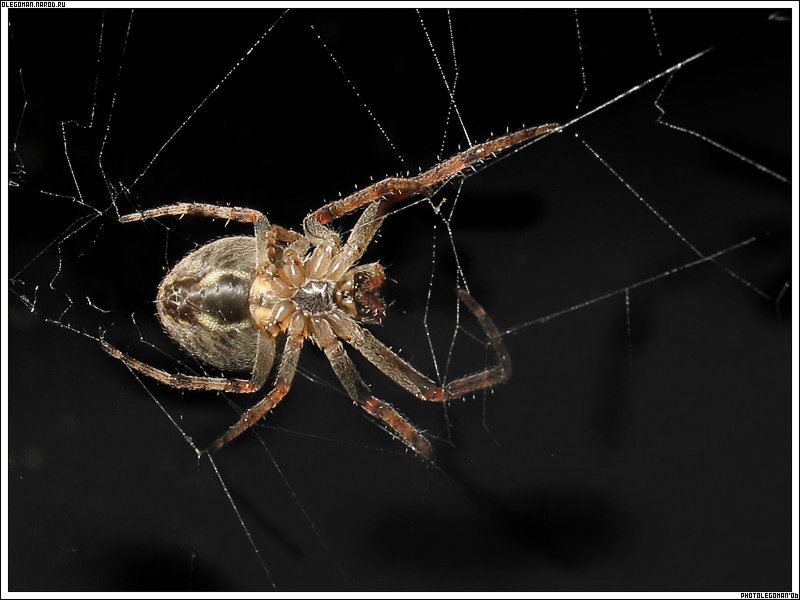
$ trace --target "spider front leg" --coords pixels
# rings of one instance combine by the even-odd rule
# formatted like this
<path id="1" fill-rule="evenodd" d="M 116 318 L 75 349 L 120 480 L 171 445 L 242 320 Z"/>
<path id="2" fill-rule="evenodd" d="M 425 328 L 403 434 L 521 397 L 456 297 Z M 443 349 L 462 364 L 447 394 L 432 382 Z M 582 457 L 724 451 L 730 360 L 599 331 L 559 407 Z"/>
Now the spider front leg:
<path id="1" fill-rule="evenodd" d="M 426 195 L 432 192 L 433 188 L 417 180 L 419 177 L 411 178 L 389 177 L 356 192 L 342 199 L 330 202 L 308 215 L 304 221 L 304 226 L 307 230 L 314 227 L 313 223 L 326 224 L 367 204 L 383 199 L 388 199 L 394 202 L 402 200 L 415 195 Z"/>
<path id="2" fill-rule="evenodd" d="M 496 155 L 526 142 L 559 130 L 560 124 L 545 124 L 534 127 L 526 128 L 473 146 L 412 177 L 389 177 L 356 192 L 342 199 L 330 202 L 307 216 L 303 224 L 307 231 L 314 226 L 312 222 L 324 225 L 367 204 L 385 199 L 393 203 L 415 196 L 430 196 L 440 187 L 456 177 L 465 175 L 467 170 Z"/>
<path id="3" fill-rule="evenodd" d="M 216 218 L 253 224 L 255 232 L 257 255 L 257 266 L 261 267 L 269 261 L 274 261 L 276 250 L 276 241 L 291 243 L 297 242 L 303 237 L 296 232 L 274 224 L 270 224 L 266 216 L 258 210 L 239 207 L 220 206 L 206 203 L 176 203 L 173 204 L 128 214 L 120 217 L 120 222 L 128 223 L 166 216 L 196 215 L 208 218 Z"/>
<path id="4" fill-rule="evenodd" d="M 259 211 L 253 209 L 228 206 L 222 206 L 205 203 L 177 203 L 131 213 L 120 217 L 121 223 L 127 223 L 166 216 L 196 215 L 208 218 L 217 218 L 246 223 L 268 222 L 265 215 Z"/>

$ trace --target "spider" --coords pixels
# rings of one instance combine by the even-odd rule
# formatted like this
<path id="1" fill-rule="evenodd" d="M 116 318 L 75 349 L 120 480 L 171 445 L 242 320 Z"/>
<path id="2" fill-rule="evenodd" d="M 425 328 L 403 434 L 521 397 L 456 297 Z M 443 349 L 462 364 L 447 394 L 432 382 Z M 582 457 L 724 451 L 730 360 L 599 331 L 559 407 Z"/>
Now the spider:
<path id="1" fill-rule="evenodd" d="M 250 371 L 250 379 L 171 374 L 129 356 L 102 340 L 103 350 L 136 371 L 174 388 L 242 393 L 256 392 L 266 384 L 279 347 L 280 353 L 272 389 L 204 450 L 214 452 L 241 435 L 271 410 L 288 394 L 304 342 L 310 340 L 323 351 L 335 374 L 352 400 L 424 460 L 431 460 L 432 445 L 418 429 L 389 404 L 373 396 L 346 351 L 342 341 L 356 350 L 388 377 L 422 401 L 445 402 L 506 382 L 511 374 L 511 360 L 499 332 L 490 317 L 465 289 L 455 293 L 480 323 L 496 362 L 494 366 L 439 386 L 391 350 L 361 324 L 380 324 L 386 308 L 380 292 L 385 276 L 381 263 L 358 264 L 393 203 L 415 196 L 430 197 L 444 185 L 486 159 L 519 144 L 558 130 L 558 125 L 548 124 L 520 130 L 473 146 L 412 177 L 388 177 L 346 197 L 326 204 L 304 218 L 302 234 L 269 222 L 264 214 L 254 209 L 195 203 L 178 203 L 121 216 L 121 222 L 127 223 L 168 216 L 196 215 L 254 224 L 254 236 L 227 236 L 197 248 L 176 264 L 160 283 L 155 301 L 161 326 L 187 353 L 223 371 Z M 363 212 L 345 241 L 327 223 L 364 206 Z"/>

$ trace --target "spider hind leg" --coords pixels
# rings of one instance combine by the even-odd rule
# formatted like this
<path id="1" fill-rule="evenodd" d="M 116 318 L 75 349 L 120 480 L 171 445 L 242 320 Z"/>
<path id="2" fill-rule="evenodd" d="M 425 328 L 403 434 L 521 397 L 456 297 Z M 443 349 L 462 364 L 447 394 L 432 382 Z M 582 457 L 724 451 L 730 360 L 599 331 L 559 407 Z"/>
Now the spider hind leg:
<path id="1" fill-rule="evenodd" d="M 223 378 L 169 373 L 129 356 L 101 339 L 100 343 L 103 350 L 111 356 L 119 360 L 130 369 L 147 376 L 159 382 L 177 389 L 202 390 L 237 393 L 248 393 L 256 391 L 264 383 L 251 379 Z"/>
<path id="2" fill-rule="evenodd" d="M 384 425 L 386 429 L 422 458 L 427 460 L 431 459 L 433 451 L 430 443 L 421 432 L 393 407 L 389 404 L 373 396 L 361 377 L 352 361 L 346 353 L 341 343 L 337 342 L 325 349 L 325 353 L 335 373 L 352 400 L 366 412 Z"/>
<path id="3" fill-rule="evenodd" d="M 319 318 L 311 318 L 312 335 L 315 342 L 324 352 L 334 372 L 353 402 L 378 421 L 394 436 L 426 461 L 431 459 L 433 451 L 430 443 L 423 434 L 391 405 L 373 396 L 369 388 L 363 380 L 351 358 L 347 354 L 341 342 L 337 338 L 331 325 L 327 319 Z"/>

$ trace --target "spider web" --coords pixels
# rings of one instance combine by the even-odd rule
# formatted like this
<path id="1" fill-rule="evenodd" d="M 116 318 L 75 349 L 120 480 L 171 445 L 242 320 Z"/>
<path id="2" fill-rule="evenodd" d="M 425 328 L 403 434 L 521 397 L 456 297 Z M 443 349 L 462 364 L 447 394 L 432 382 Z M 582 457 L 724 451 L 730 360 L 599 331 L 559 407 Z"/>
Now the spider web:
<path id="1" fill-rule="evenodd" d="M 587 589 L 789 589 L 790 352 L 789 12 L 760 11 L 135 11 L 11 12 L 9 226 L 9 424 L 11 589 Z M 208 460 L 194 454 L 234 420 L 242 398 L 173 391 L 128 373 L 94 343 L 101 337 L 166 370 L 208 373 L 169 342 L 153 317 L 152 297 L 162 274 L 186 252 L 221 235 L 250 233 L 246 227 L 188 218 L 121 226 L 116 215 L 178 201 L 226 203 L 263 209 L 272 221 L 295 228 L 312 208 L 388 174 L 427 167 L 464 146 L 521 126 L 557 121 L 566 129 L 487 165 L 432 198 L 397 207 L 367 256 L 388 266 L 390 314 L 376 333 L 422 371 L 445 381 L 491 362 L 473 319 L 455 302 L 455 287 L 467 287 L 505 332 L 515 368 L 510 384 L 445 407 L 420 403 L 355 357 L 371 388 L 427 432 L 437 447 L 437 465 L 426 466 L 362 416 L 341 391 L 320 353 L 307 347 L 290 397 L 251 435 Z"/>

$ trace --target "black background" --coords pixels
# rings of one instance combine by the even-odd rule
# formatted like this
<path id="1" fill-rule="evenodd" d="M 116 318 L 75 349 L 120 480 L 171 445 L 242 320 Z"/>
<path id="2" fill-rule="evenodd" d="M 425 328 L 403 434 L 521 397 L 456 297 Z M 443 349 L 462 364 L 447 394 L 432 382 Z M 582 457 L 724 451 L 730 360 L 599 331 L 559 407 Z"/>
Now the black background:
<path id="1" fill-rule="evenodd" d="M 338 192 L 390 173 L 435 163 L 444 130 L 449 98 L 415 11 L 290 11 L 144 170 L 161 146 L 281 13 L 254 10 L 110 11 L 11 11 L 11 121 L 20 124 L 18 151 L 23 168 L 12 175 L 10 218 L 10 586 L 12 590 L 267 589 L 271 586 L 207 460 L 199 462 L 159 405 L 202 445 L 236 418 L 226 402 L 212 393 L 180 393 L 134 377 L 92 340 L 102 331 L 116 344 L 167 369 L 199 369 L 157 329 L 151 298 L 164 269 L 196 244 L 221 236 L 223 224 L 192 219 L 121 226 L 108 209 L 113 194 L 121 211 L 188 200 L 253 206 L 288 227 Z M 417 401 L 362 362 L 366 381 L 436 439 L 437 467 L 426 466 L 361 415 L 339 391 L 302 377 L 262 429 L 219 452 L 216 463 L 278 589 L 784 590 L 790 588 L 790 294 L 777 305 L 709 263 L 632 290 L 628 316 L 623 293 L 524 329 L 506 340 L 516 366 L 512 381 L 490 394 L 448 406 L 449 437 L 442 408 Z M 585 148 L 583 139 L 700 252 L 710 254 L 756 235 L 758 240 L 719 261 L 774 299 L 790 276 L 789 186 L 697 139 L 655 123 L 661 80 L 467 180 L 452 225 L 469 288 L 503 329 L 557 313 L 698 258 Z M 762 11 L 654 11 L 660 57 L 647 11 L 579 11 L 587 92 L 584 99 L 573 11 L 457 10 L 451 13 L 459 72 L 456 101 L 474 141 L 526 123 L 565 122 L 706 47 L 714 50 L 677 73 L 661 100 L 667 120 L 695 130 L 786 176 L 790 165 L 790 25 Z M 435 283 L 429 321 L 440 362 L 446 356 L 454 310 L 455 266 L 443 226 L 426 203 L 389 218 L 370 255 L 389 267 L 391 312 L 379 334 L 422 370 L 434 373 L 422 322 L 431 269 L 433 225 L 439 223 Z M 445 74 L 452 82 L 453 66 L 446 12 L 422 12 Z M 449 376 L 482 366 L 485 352 L 462 334 Z M 334 377 L 315 349 L 300 359 L 305 372 L 331 383 Z M 104 212 L 59 244 L 50 243 L 96 210 Z M 318 32 L 360 93 L 358 98 L 316 37 Z M 444 155 L 464 141 L 451 118 Z M 397 148 L 394 152 L 361 103 L 363 99 Z M 20 297 L 37 300 L 32 314 Z M 225 232 L 248 232 L 232 223 Z"/>

